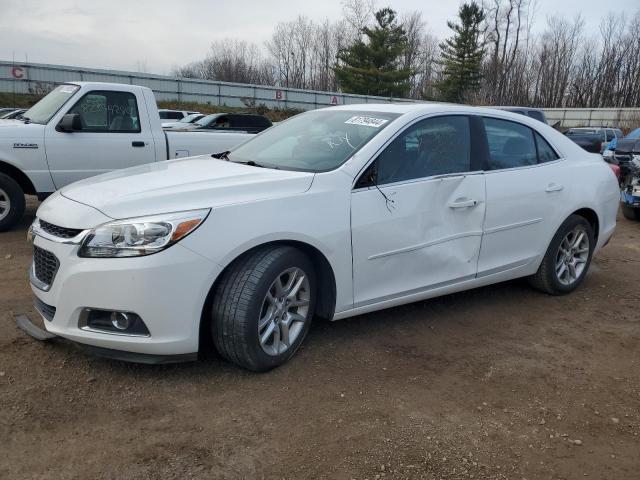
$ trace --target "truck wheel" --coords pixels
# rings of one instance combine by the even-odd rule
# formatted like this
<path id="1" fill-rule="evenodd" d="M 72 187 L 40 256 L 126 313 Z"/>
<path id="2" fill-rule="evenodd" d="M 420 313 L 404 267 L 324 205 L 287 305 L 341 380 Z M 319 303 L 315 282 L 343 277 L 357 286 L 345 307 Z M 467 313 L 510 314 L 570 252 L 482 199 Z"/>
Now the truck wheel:
<path id="1" fill-rule="evenodd" d="M 18 183 L 6 174 L 0 173 L 0 231 L 4 231 L 8 230 L 22 218 L 25 208 L 25 200 L 24 193 Z"/>
<path id="2" fill-rule="evenodd" d="M 573 214 L 566 219 L 554 236 L 548 248 L 541 264 L 536 274 L 529 278 L 530 284 L 535 288 L 553 295 L 567 294 L 576 289 L 583 281 L 589 268 L 595 243 L 593 229 L 584 217 Z"/>
<path id="3" fill-rule="evenodd" d="M 300 250 L 288 246 L 273 246 L 256 250 L 235 261 L 223 275 L 215 291 L 212 307 L 212 334 L 215 347 L 224 358 L 242 367 L 255 371 L 267 371 L 284 363 L 294 355 L 304 339 L 313 317 L 316 299 L 316 279 L 313 264 Z"/>
<path id="4" fill-rule="evenodd" d="M 636 221 L 640 220 L 640 209 L 632 207 L 625 203 L 621 203 L 621 209 L 624 217 L 630 220 L 632 220 Z"/>

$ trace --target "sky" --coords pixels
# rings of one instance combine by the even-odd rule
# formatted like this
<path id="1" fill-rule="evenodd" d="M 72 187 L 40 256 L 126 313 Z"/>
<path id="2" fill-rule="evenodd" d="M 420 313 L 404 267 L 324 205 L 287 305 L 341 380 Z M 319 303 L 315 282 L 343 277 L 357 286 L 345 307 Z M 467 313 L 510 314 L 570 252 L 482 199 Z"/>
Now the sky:
<path id="1" fill-rule="evenodd" d="M 341 18 L 341 0 L 306 1 L 302 0 L 80 0 L 0 0 L 0 60 L 12 60 L 45 63 L 168 74 L 176 67 L 204 58 L 213 39 L 238 38 L 263 46 L 278 22 L 292 20 L 301 14 L 315 20 Z M 570 19 L 579 13 L 583 16 L 587 30 L 597 33 L 600 20 L 610 12 L 624 12 L 631 14 L 640 9 L 639 0 L 537 0 L 536 29 L 542 29 L 548 16 L 562 16 Z M 445 22 L 456 15 L 460 2 L 455 0 L 377 0 L 377 7 L 389 6 L 399 12 L 422 11 L 429 31 L 441 39 L 450 34 Z"/>

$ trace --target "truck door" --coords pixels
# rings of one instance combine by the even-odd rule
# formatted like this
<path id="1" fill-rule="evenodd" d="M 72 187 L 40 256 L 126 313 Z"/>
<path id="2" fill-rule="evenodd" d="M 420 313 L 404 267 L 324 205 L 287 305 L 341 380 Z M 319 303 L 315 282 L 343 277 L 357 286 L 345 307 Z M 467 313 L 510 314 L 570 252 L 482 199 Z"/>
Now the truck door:
<path id="1" fill-rule="evenodd" d="M 143 95 L 128 91 L 106 90 L 93 90 L 86 93 L 71 106 L 66 113 L 79 114 L 81 124 L 72 132 L 63 132 L 58 127 L 59 121 L 48 123 L 45 136 L 47 160 L 53 181 L 58 189 L 68 184 L 81 179 L 110 171 L 152 162 L 156 160 L 154 141 L 149 123 L 145 123 L 146 115 L 141 116 L 139 112 L 145 108 Z"/>

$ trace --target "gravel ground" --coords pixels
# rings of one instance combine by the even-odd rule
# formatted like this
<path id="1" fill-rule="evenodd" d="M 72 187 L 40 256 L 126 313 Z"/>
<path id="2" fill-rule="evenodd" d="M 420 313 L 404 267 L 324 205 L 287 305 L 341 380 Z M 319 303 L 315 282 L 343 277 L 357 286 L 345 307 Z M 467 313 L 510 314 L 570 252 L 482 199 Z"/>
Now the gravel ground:
<path id="1" fill-rule="evenodd" d="M 33 201 L 21 228 L 0 235 L 0 479 L 223 479 L 230 478 L 431 479 L 637 479 L 640 475 L 640 297 L 640 224 L 621 219 L 614 239 L 595 259 L 584 287 L 568 297 L 552 297 L 535 292 L 520 280 L 374 313 L 339 322 L 315 324 L 297 356 L 285 366 L 266 374 L 247 373 L 215 357 L 194 363 L 168 366 L 133 365 L 91 357 L 62 342 L 43 344 L 29 338 L 15 328 L 14 315 L 25 313 L 36 319 L 26 275 L 31 255 L 24 233 L 36 209 Z"/>

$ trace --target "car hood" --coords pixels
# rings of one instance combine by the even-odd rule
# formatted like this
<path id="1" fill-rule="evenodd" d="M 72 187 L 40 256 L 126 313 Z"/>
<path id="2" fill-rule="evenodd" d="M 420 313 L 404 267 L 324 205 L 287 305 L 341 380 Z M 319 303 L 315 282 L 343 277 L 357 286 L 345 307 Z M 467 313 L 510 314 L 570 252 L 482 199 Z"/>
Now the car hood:
<path id="1" fill-rule="evenodd" d="M 63 188 L 60 193 L 65 197 L 95 208 L 109 217 L 117 219 L 162 213 L 221 206 L 301 193 L 309 189 L 313 180 L 313 173 L 268 169 L 215 159 L 208 155 L 160 162 L 112 172 L 77 182 Z"/>

